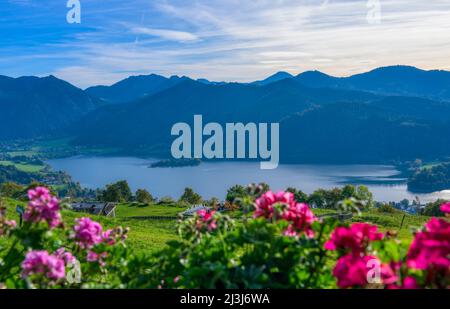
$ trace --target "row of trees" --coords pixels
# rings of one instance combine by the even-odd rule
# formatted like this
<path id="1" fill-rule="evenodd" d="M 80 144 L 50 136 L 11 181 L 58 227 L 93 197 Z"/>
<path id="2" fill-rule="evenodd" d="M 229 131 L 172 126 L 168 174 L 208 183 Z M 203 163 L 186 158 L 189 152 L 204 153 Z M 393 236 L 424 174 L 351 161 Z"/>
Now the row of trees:
<path id="1" fill-rule="evenodd" d="M 157 200 L 150 192 L 144 189 L 138 189 L 134 196 L 131 190 L 127 181 L 123 180 L 106 186 L 105 190 L 100 190 L 97 195 L 99 200 L 106 202 L 131 202 L 135 201 L 142 204 L 151 204 L 156 202 Z M 203 202 L 202 198 L 198 193 L 194 192 L 192 188 L 186 188 L 179 200 L 181 202 L 193 205 L 197 204 L 201 204 Z M 168 203 L 175 203 L 175 201 L 170 198 L 165 197 L 160 199 L 161 202 Z"/>
<path id="2" fill-rule="evenodd" d="M 366 186 L 361 186 L 347 185 L 342 188 L 334 188 L 329 190 L 323 189 L 318 189 L 309 195 L 298 189 L 290 187 L 286 191 L 293 193 L 297 202 L 302 203 L 306 203 L 313 207 L 320 208 L 335 208 L 338 203 L 343 200 L 353 198 L 364 203 L 368 209 L 372 207 L 374 202 L 372 194 Z M 248 188 L 240 185 L 236 185 L 229 189 L 227 193 L 226 200 L 231 203 L 235 203 L 244 198 L 248 195 Z M 258 190 L 264 193 L 270 190 L 270 187 L 266 184 L 263 183 L 258 186 Z"/>

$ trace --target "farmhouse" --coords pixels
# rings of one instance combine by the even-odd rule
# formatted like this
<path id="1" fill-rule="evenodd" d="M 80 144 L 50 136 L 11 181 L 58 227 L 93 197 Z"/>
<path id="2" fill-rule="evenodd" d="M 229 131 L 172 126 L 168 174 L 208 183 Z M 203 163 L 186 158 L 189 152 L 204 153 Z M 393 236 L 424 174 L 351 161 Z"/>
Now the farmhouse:
<path id="1" fill-rule="evenodd" d="M 85 212 L 91 214 L 98 215 L 115 217 L 115 210 L 117 205 L 115 203 L 93 202 L 81 202 L 79 203 L 71 203 L 70 206 L 72 210 L 79 212 Z"/>

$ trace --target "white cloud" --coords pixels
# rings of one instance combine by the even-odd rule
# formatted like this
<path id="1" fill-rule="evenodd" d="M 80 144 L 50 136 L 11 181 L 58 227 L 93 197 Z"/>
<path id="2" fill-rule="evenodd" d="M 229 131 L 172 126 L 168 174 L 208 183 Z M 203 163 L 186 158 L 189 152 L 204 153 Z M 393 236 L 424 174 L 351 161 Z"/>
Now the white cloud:
<path id="1" fill-rule="evenodd" d="M 199 38 L 195 35 L 191 33 L 182 31 L 178 31 L 163 29 L 158 29 L 142 27 L 136 27 L 131 29 L 132 32 L 136 34 L 140 34 L 158 37 L 162 38 L 162 39 L 174 41 L 185 42 L 197 41 Z"/>
<path id="2" fill-rule="evenodd" d="M 366 0 L 261 0 L 257 1 L 239 0 L 153 0 L 150 6 L 148 1 L 131 0 L 126 3 L 127 18 L 108 20 L 108 15 L 102 15 L 102 25 L 95 25 L 95 31 L 80 34 L 71 41 L 55 43 L 53 51 L 48 55 L 60 58 L 67 54 L 67 64 L 57 66 L 46 72 L 65 77 L 70 81 L 83 87 L 101 83 L 109 84 L 128 75 L 154 73 L 166 75 L 187 75 L 197 78 L 203 77 L 214 80 L 228 80 L 243 81 L 258 80 L 279 70 L 297 73 L 307 70 L 318 69 L 330 74 L 343 76 L 368 70 L 375 67 L 398 64 L 407 64 L 429 69 L 449 69 L 448 56 L 450 52 L 450 2 L 446 0 L 425 1 L 421 0 L 381 0 L 381 23 L 373 25 L 366 20 L 368 10 Z M 85 9 L 85 26 L 89 26 L 90 12 Z M 114 10 L 115 15 L 121 10 Z M 140 18 L 146 14 L 148 18 Z"/>

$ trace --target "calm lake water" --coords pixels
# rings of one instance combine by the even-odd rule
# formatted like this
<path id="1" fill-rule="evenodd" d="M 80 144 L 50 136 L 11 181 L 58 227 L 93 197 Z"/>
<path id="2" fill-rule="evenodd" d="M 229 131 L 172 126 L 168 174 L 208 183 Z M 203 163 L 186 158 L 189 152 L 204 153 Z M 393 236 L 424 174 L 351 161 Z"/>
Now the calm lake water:
<path id="1" fill-rule="evenodd" d="M 250 183 L 264 182 L 269 184 L 273 190 L 280 190 L 289 187 L 295 187 L 307 193 L 311 193 L 318 188 L 330 188 L 347 184 L 363 184 L 368 186 L 377 201 L 399 201 L 406 198 L 412 201 L 417 195 L 424 202 L 442 198 L 450 199 L 450 191 L 444 191 L 431 194 L 414 194 L 407 191 L 406 180 L 398 177 L 399 173 L 393 166 L 379 165 L 280 165 L 276 170 L 260 170 L 259 163 L 247 162 L 231 162 L 203 163 L 199 166 L 178 168 L 148 168 L 149 164 L 158 160 L 152 159 L 142 159 L 131 157 L 92 157 L 78 156 L 69 158 L 58 159 L 47 161 L 56 170 L 65 171 L 83 186 L 94 189 L 119 180 L 127 180 L 133 190 L 140 188 L 148 189 L 152 194 L 159 197 L 168 196 L 178 198 L 182 193 L 185 187 L 191 187 L 205 198 L 217 197 L 224 200 L 227 189 L 236 184 L 246 185 Z"/>

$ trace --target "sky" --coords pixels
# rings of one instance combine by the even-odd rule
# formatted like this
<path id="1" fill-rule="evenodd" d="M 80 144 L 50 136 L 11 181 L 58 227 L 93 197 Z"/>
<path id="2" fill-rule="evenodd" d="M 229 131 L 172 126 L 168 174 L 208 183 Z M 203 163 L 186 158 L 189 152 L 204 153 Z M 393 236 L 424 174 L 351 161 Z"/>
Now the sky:
<path id="1" fill-rule="evenodd" d="M 109 85 L 129 76 L 154 73 L 166 76 L 176 75 L 220 81 L 234 81 L 245 82 L 262 79 L 278 71 L 286 71 L 295 75 L 308 70 L 319 70 L 335 76 L 346 76 L 370 70 L 377 67 L 400 64 L 416 66 L 423 69 L 450 69 L 450 0 L 214 0 L 81 0 L 81 23 L 68 23 L 66 17 L 68 11 L 67 0 L 0 0 L 0 74 L 15 77 L 26 75 L 46 76 L 51 74 L 68 81 L 81 88 L 100 84 Z"/>

